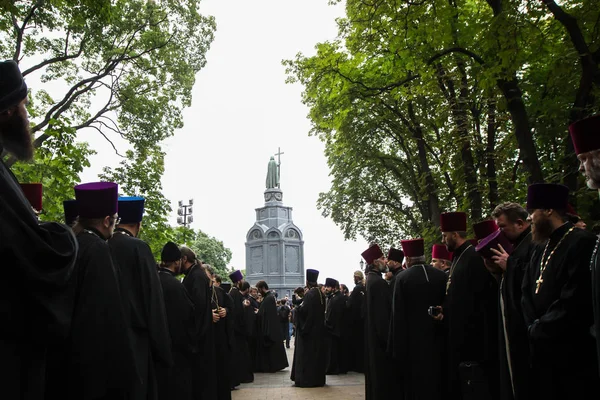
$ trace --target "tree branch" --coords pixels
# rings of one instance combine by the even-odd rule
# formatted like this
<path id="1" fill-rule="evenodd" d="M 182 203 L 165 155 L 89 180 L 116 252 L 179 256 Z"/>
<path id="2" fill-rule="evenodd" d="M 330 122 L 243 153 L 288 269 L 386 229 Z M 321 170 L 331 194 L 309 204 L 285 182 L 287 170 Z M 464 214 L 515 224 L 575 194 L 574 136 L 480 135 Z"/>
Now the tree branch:
<path id="1" fill-rule="evenodd" d="M 75 53 L 69 55 L 67 49 L 67 43 L 65 46 L 65 51 L 63 55 L 47 59 L 40 63 L 28 69 L 23 72 L 23 77 L 33 72 L 50 64 L 66 61 L 70 59 L 78 58 L 82 53 L 85 45 L 87 41 L 87 37 L 84 37 L 80 44 L 79 50 Z"/>

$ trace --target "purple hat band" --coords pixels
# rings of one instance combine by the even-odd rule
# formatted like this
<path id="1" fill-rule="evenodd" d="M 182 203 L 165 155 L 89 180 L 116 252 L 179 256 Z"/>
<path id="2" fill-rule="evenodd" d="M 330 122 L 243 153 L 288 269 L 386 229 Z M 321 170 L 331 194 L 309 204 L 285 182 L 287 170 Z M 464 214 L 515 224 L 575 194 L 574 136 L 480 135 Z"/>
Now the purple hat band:
<path id="1" fill-rule="evenodd" d="M 118 184 L 110 182 L 94 182 L 75 186 L 75 195 L 78 206 L 78 214 L 80 218 L 103 218 L 107 216 L 111 216 L 118 213 Z"/>

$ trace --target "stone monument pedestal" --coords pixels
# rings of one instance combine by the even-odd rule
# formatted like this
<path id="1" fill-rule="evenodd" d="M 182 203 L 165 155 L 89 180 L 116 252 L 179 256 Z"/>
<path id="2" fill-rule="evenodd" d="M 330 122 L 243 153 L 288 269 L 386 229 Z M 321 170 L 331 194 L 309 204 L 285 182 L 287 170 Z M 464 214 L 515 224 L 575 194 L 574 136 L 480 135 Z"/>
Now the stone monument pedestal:
<path id="1" fill-rule="evenodd" d="M 295 288 L 305 285 L 303 242 L 302 232 L 292 221 L 292 208 L 283 205 L 283 193 L 279 187 L 274 188 L 267 188 L 264 193 L 265 205 L 261 208 L 256 209 L 256 221 L 248 232 L 246 239 L 246 280 L 252 285 L 261 280 L 266 281 L 270 289 L 275 290 L 280 300 L 286 296 L 291 298 Z"/>

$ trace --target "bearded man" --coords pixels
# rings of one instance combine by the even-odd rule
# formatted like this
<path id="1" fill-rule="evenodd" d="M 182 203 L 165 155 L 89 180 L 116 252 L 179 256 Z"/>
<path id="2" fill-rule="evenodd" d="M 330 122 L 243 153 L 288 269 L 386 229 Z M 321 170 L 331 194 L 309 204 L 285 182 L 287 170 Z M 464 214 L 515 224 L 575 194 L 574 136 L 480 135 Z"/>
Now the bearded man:
<path id="1" fill-rule="evenodd" d="M 401 250 L 391 247 L 388 252 L 387 261 L 388 273 L 391 273 L 391 277 L 389 278 L 389 282 L 393 291 L 393 286 L 397 276 L 403 270 L 404 252 Z"/>
<path id="2" fill-rule="evenodd" d="M 386 259 L 379 246 L 375 244 L 361 254 L 367 265 L 366 304 L 366 320 L 365 343 L 366 347 L 365 364 L 365 391 L 367 400 L 373 400 L 391 398 L 395 396 L 396 387 L 392 361 L 387 351 L 387 343 L 389 326 L 391 314 L 391 304 L 392 298 L 390 285 L 386 283 L 381 274 L 386 271 Z"/>
<path id="3" fill-rule="evenodd" d="M 340 286 L 338 281 L 332 278 L 326 278 L 325 286 L 328 297 L 325 314 L 326 341 L 328 350 L 326 366 L 326 375 L 332 375 L 343 374 L 347 373 L 346 359 L 343 346 L 345 337 L 347 333 L 344 319 L 346 307 L 346 298 L 340 290 Z"/>
<path id="4" fill-rule="evenodd" d="M 446 286 L 446 293 L 441 314 L 435 318 L 443 319 L 447 332 L 447 386 L 446 391 L 448 399 L 459 399 L 470 396 L 480 399 L 492 398 L 497 392 L 497 320 L 498 316 L 497 283 L 490 273 L 486 270 L 482 258 L 476 253 L 475 248 L 467 239 L 467 215 L 462 212 L 441 213 L 441 222 L 442 240 L 448 251 L 453 252 L 453 259 Z M 470 385 L 474 376 L 478 377 L 475 385 Z"/>
<path id="5" fill-rule="evenodd" d="M 553 184 L 533 184 L 528 187 L 527 205 L 532 225 L 532 240 L 540 246 L 534 251 L 522 285 L 522 306 L 530 344 L 532 372 L 532 386 L 541 399 L 565 399 L 596 398 L 600 397 L 594 339 L 590 333 L 590 327 L 593 323 L 591 281 L 589 265 L 596 238 L 585 230 L 577 229 L 567 219 L 566 213 L 569 193 L 567 186 Z"/>
<path id="6" fill-rule="evenodd" d="M 26 392 L 30 399 L 41 399 L 44 395 L 44 375 L 48 347 L 64 339 L 69 329 L 71 304 L 65 303 L 63 294 L 67 289 L 67 284 L 74 268 L 78 245 L 72 232 L 65 226 L 55 223 L 39 223 L 17 180 L 2 160 L 3 150 L 19 160 L 28 161 L 34 155 L 26 108 L 27 100 L 27 87 L 15 61 L 0 62 L 0 259 L 5 267 L 0 285 L 0 307 L 3 317 L 0 329 L 0 364 L 3 372 L 0 376 L 3 398 L 22 398 Z"/>
<path id="7" fill-rule="evenodd" d="M 350 316 L 349 328 L 350 332 L 349 348 L 346 351 L 349 357 L 349 370 L 361 373 L 364 373 L 364 362 L 365 350 L 364 346 L 365 330 L 365 283 L 363 271 L 358 270 L 353 273 L 353 278 L 355 285 L 346 303 Z"/>
<path id="8" fill-rule="evenodd" d="M 530 399 L 529 388 L 530 377 L 529 358 L 529 344 L 521 304 L 522 293 L 521 288 L 523 277 L 527 269 L 533 248 L 531 228 L 527 212 L 520 204 L 507 202 L 497 206 L 491 214 L 503 235 L 509 240 L 513 250 L 510 254 L 501 246 L 489 249 L 493 255 L 492 260 L 486 260 L 486 267 L 493 263 L 493 269 L 487 269 L 499 274 L 500 279 L 499 288 L 500 314 L 499 324 L 500 368 L 500 394 L 502 400 L 523 399 Z"/>
<path id="9" fill-rule="evenodd" d="M 327 350 L 325 340 L 325 297 L 318 288 L 317 280 L 320 272 L 313 269 L 306 269 L 306 285 L 307 289 L 302 303 L 296 307 L 296 337 L 291 375 L 291 379 L 297 387 L 323 387 L 326 382 L 326 354 Z"/>
<path id="10" fill-rule="evenodd" d="M 229 292 L 232 299 L 233 305 L 232 315 L 233 321 L 233 330 L 235 338 L 234 345 L 234 350 L 232 353 L 234 364 L 232 374 L 232 385 L 236 386 L 242 383 L 250 383 L 254 380 L 252 360 L 249 347 L 249 339 L 252 332 L 254 321 L 254 313 L 249 300 L 245 299 L 248 294 L 250 285 L 244 281 L 242 272 L 237 270 L 228 275 L 234 285 Z"/>
<path id="11" fill-rule="evenodd" d="M 585 174 L 587 186 L 591 189 L 596 189 L 600 192 L 600 114 L 574 123 L 570 127 L 570 132 L 576 153 L 580 162 L 580 171 Z M 595 322 L 593 332 L 595 333 L 598 363 L 600 366 L 600 264 L 598 248 L 600 243 L 600 239 L 596 243 L 590 267 L 592 276 L 592 289 L 594 318 Z"/>

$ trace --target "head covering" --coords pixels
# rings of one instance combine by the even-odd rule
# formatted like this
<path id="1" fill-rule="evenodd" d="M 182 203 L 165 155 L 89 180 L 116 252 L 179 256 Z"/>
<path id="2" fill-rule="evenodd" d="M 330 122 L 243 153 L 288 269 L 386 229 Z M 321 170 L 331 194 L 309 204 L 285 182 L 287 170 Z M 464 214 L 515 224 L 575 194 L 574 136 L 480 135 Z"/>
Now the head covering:
<path id="1" fill-rule="evenodd" d="M 406 257 L 419 257 L 424 255 L 424 240 L 421 238 L 417 238 L 419 239 L 402 240 L 401 243 L 403 249 Z"/>
<path id="2" fill-rule="evenodd" d="M 527 198 L 527 210 L 542 209 L 548 209 L 567 210 L 569 189 L 565 186 L 560 184 L 544 183 L 539 183 L 530 185 L 529 184 Z"/>
<path id="3" fill-rule="evenodd" d="M 370 265 L 377 259 L 381 258 L 384 255 L 380 248 L 377 244 L 374 244 L 371 246 L 361 254 L 367 264 Z"/>
<path id="4" fill-rule="evenodd" d="M 390 260 L 395 261 L 401 264 L 403 262 L 405 253 L 402 250 L 396 249 L 392 247 L 392 248 L 389 249 L 387 258 Z"/>
<path id="5" fill-rule="evenodd" d="M 326 280 L 324 286 L 329 287 L 336 288 L 334 287 L 339 287 L 339 283 L 336 279 L 330 278 L 326 278 Z"/>
<path id="6" fill-rule="evenodd" d="M 307 269 L 306 272 L 306 280 L 309 282 L 317 282 L 319 274 L 319 271 L 314 269 Z"/>
<path id="7" fill-rule="evenodd" d="M 179 248 L 175 243 L 170 241 L 165 244 L 161 252 L 161 261 L 166 262 L 172 262 L 180 260 L 182 258 L 182 254 Z"/>
<path id="8" fill-rule="evenodd" d="M 78 206 L 78 216 L 84 218 L 103 218 L 107 216 L 111 216 L 118 212 L 118 184 L 110 182 L 93 182 L 74 186 L 75 194 Z"/>
<path id="9" fill-rule="evenodd" d="M 32 207 L 37 211 L 42 211 L 42 197 L 43 189 L 41 183 L 21 183 L 20 185 L 23 192 Z"/>
<path id="10" fill-rule="evenodd" d="M 513 249 L 512 245 L 509 240 L 504 234 L 501 230 L 497 230 L 481 240 L 475 249 L 482 257 L 487 258 L 492 258 L 495 254 L 491 250 L 492 248 L 497 249 L 499 244 L 503 247 L 506 252 L 510 254 Z"/>
<path id="11" fill-rule="evenodd" d="M 241 271 L 239 270 L 237 270 L 228 275 L 230 276 L 229 277 L 233 283 L 236 283 L 242 280 L 243 280 L 243 275 Z"/>
<path id="12" fill-rule="evenodd" d="M 77 201 L 73 199 L 69 200 L 67 200 L 63 201 L 64 217 L 65 224 L 70 225 L 71 225 L 76 221 L 78 214 L 78 208 Z"/>
<path id="13" fill-rule="evenodd" d="M 467 214 L 463 212 L 449 212 L 447 213 L 442 213 L 440 217 L 440 228 L 442 232 L 467 231 Z"/>
<path id="14" fill-rule="evenodd" d="M 118 213 L 121 220 L 120 223 L 123 224 L 133 224 L 141 222 L 143 217 L 144 211 L 145 199 L 142 197 L 118 197 Z"/>
<path id="15" fill-rule="evenodd" d="M 569 126 L 570 135 L 577 155 L 591 151 L 600 149 L 600 114 L 595 116 L 594 116 L 577 121 L 573 123 Z"/>
<path id="16" fill-rule="evenodd" d="M 432 248 L 432 258 L 435 259 L 439 259 L 451 261 L 452 259 L 452 253 L 448 251 L 445 245 L 441 244 L 434 244 Z"/>
<path id="17" fill-rule="evenodd" d="M 356 277 L 357 277 L 362 280 L 364 279 L 364 275 L 362 271 L 357 270 L 357 271 L 354 272 L 353 276 Z"/>
<path id="18" fill-rule="evenodd" d="M 230 291 L 232 287 L 232 283 L 230 282 L 221 282 L 220 288 L 221 287 L 227 294 Z"/>
<path id="19" fill-rule="evenodd" d="M 477 240 L 481 240 L 489 235 L 499 229 L 495 221 L 493 220 L 486 220 L 481 222 L 480 222 L 473 225 L 473 229 L 475 236 Z"/>
<path id="20" fill-rule="evenodd" d="M 27 95 L 27 88 L 22 75 L 16 62 L 12 60 L 8 60 L 0 63 L 0 112 L 3 112 L 20 103 Z"/>

